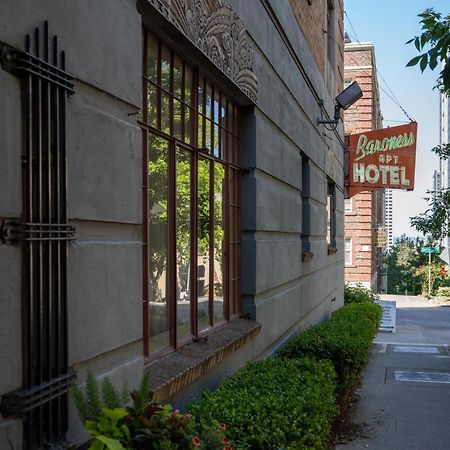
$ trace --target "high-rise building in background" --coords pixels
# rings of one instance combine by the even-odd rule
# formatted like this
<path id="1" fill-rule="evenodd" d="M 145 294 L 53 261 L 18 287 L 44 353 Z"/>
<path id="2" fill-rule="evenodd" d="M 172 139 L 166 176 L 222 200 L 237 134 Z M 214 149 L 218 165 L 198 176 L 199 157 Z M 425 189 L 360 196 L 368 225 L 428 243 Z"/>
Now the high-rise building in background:
<path id="1" fill-rule="evenodd" d="M 385 217 L 384 190 L 359 192 L 345 201 L 345 281 L 351 284 L 361 283 L 365 287 L 379 292 L 385 289 L 385 279 L 382 275 L 381 268 L 383 247 L 380 246 L 378 230 L 383 229 L 385 225 Z M 346 41 L 344 52 L 344 86 L 356 80 L 363 91 L 363 98 L 354 105 L 345 111 L 344 120 L 346 134 L 359 133 L 382 128 L 382 118 L 374 47 L 372 43 L 353 43 Z"/>
<path id="2" fill-rule="evenodd" d="M 384 214 L 384 218 L 387 235 L 387 250 L 391 249 L 393 242 L 393 193 L 392 189 L 386 189 L 385 191 Z"/>
<path id="3" fill-rule="evenodd" d="M 440 93 L 440 144 L 443 145 L 448 144 L 450 141 L 449 131 L 450 127 L 450 103 L 447 95 Z M 434 196 L 440 191 L 450 188 L 450 159 L 440 159 L 438 176 L 433 176 L 433 186 Z M 450 238 L 447 238 L 447 242 L 443 243 L 443 244 L 450 248 Z"/>

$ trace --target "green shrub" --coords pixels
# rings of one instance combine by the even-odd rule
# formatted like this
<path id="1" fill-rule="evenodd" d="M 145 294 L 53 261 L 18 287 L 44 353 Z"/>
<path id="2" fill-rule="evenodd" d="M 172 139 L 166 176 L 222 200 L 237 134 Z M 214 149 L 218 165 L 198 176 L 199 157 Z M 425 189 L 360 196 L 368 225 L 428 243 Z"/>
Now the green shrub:
<path id="1" fill-rule="evenodd" d="M 437 292 L 437 296 L 445 300 L 450 300 L 450 287 L 446 287 L 443 286 L 439 287 Z"/>
<path id="2" fill-rule="evenodd" d="M 344 304 L 355 303 L 367 303 L 365 302 L 373 303 L 374 301 L 379 299 L 379 296 L 368 289 L 364 288 L 361 284 L 353 285 L 345 284 L 344 289 Z"/>
<path id="3" fill-rule="evenodd" d="M 381 306 L 371 303 L 356 303 L 346 305 L 334 313 L 331 319 L 319 325 L 314 326 L 296 336 L 280 351 L 279 356 L 285 358 L 293 358 L 312 357 L 318 359 L 328 360 L 333 364 L 337 374 L 338 390 L 338 395 L 342 395 L 353 387 L 358 381 L 367 359 L 373 337 L 378 329 L 381 317 Z"/>
<path id="4" fill-rule="evenodd" d="M 333 421 L 337 411 L 335 396 L 335 373 L 331 364 L 326 361 L 316 361 L 312 359 L 286 360 L 279 358 L 270 358 L 263 361 L 250 363 L 236 374 L 228 379 L 214 392 L 207 391 L 190 405 L 189 411 L 204 424 L 211 427 L 222 422 L 227 424 L 227 434 L 231 441 L 233 449 L 324 449 L 329 438 Z"/>

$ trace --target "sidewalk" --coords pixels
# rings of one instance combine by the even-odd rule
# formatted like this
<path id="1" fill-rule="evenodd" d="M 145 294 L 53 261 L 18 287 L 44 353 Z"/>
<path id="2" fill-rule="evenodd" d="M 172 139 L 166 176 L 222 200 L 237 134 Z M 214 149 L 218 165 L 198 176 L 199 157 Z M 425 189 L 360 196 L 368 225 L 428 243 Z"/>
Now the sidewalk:
<path id="1" fill-rule="evenodd" d="M 382 299 L 397 301 L 397 333 L 378 333 L 374 341 L 374 345 L 368 366 L 364 375 L 361 388 L 356 392 L 357 400 L 350 412 L 346 429 L 346 435 L 339 440 L 336 449 L 410 450 L 445 450 L 450 448 L 450 307 L 433 304 L 418 297 L 396 296 L 383 295 Z"/>

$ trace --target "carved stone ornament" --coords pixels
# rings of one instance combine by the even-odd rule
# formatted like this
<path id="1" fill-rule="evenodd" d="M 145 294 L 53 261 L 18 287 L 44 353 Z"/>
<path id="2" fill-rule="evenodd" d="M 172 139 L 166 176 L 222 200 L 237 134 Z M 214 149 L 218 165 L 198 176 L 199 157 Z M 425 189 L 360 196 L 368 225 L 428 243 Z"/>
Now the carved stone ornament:
<path id="1" fill-rule="evenodd" d="M 237 15 L 225 0 L 149 0 L 152 5 L 166 18 L 174 25 L 220 69 L 254 102 L 256 102 L 257 86 L 257 79 L 253 70 L 254 62 L 254 52 L 249 43 L 245 27 Z"/>

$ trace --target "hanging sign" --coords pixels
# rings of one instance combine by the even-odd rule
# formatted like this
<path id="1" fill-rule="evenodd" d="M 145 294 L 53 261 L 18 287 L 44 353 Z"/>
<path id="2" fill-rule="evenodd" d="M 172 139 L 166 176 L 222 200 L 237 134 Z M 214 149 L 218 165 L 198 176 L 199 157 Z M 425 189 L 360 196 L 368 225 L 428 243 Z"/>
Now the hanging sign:
<path id="1" fill-rule="evenodd" d="M 417 133 L 417 123 L 413 122 L 409 124 L 350 135 L 348 141 L 348 184 L 350 197 L 358 192 L 379 189 L 383 188 L 413 190 L 414 186 L 415 164 Z"/>

